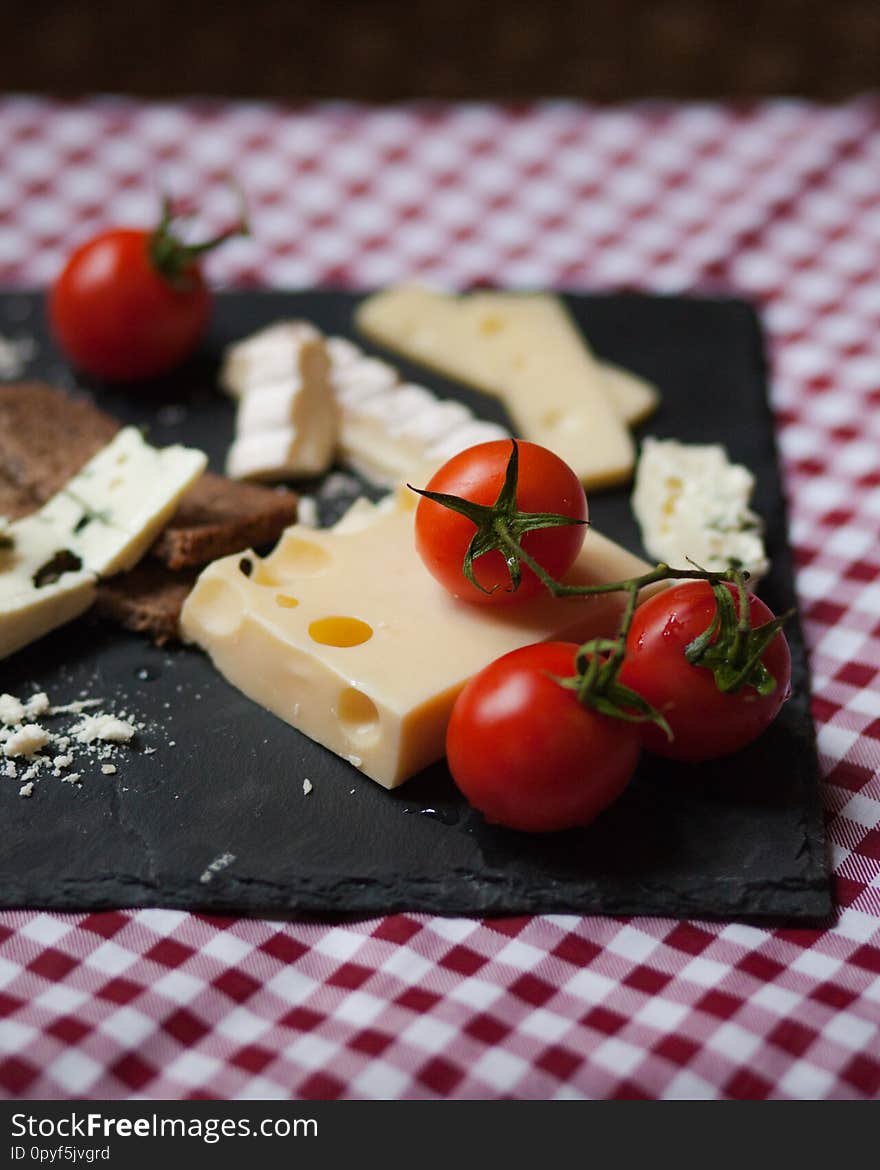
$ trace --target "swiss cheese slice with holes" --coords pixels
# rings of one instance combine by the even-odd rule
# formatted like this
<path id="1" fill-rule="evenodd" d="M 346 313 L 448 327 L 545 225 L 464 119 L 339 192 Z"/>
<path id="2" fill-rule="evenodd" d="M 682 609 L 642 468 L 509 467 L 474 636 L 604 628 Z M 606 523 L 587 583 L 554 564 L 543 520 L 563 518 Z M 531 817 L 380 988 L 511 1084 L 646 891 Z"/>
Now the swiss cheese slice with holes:
<path id="1" fill-rule="evenodd" d="M 626 595 L 618 593 L 585 598 L 556 599 L 546 595 L 518 605 L 490 609 L 454 600 L 429 575 L 414 550 L 414 495 L 397 494 L 376 505 L 360 499 L 333 529 L 315 530 L 298 525 L 288 528 L 273 552 L 264 558 L 239 554 L 216 561 L 202 572 L 182 611 L 181 628 L 185 640 L 203 647 L 225 678 L 256 702 L 356 766 L 380 784 L 391 789 L 444 755 L 445 732 L 455 699 L 469 678 L 503 653 L 534 642 L 558 638 L 579 641 L 616 632 Z M 580 556 L 566 580 L 581 583 L 607 582 L 643 573 L 651 566 L 589 528 Z"/>
<path id="2" fill-rule="evenodd" d="M 635 463 L 634 447 L 626 425 L 614 404 L 611 386 L 621 381 L 613 376 L 606 386 L 601 369 L 561 303 L 555 297 L 538 294 L 477 293 L 455 297 L 411 285 L 372 295 L 359 306 L 355 322 L 368 337 L 503 400 L 521 437 L 551 448 L 573 468 L 586 487 L 604 487 L 628 480 Z M 624 381 L 628 409 L 650 410 L 644 395 Z"/>

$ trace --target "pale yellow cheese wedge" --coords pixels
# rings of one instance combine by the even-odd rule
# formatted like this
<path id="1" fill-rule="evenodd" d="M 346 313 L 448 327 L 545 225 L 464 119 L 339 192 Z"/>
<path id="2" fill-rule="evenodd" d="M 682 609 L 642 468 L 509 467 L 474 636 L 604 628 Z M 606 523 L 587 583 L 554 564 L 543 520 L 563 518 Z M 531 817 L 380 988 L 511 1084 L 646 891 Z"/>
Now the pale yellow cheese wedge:
<path id="1" fill-rule="evenodd" d="M 389 789 L 443 756 L 446 726 L 456 697 L 469 678 L 500 655 L 526 644 L 557 638 L 579 641 L 616 632 L 625 596 L 618 593 L 588 598 L 556 599 L 546 595 L 518 605 L 488 608 L 453 600 L 427 572 L 414 550 L 414 496 L 399 494 L 378 505 L 359 500 L 334 528 L 322 531 L 293 525 L 265 560 L 248 553 L 245 573 L 241 553 L 218 561 L 204 569 L 184 607 L 180 624 L 184 638 L 204 648 L 224 677 L 245 694 L 358 768 Z M 610 581 L 641 574 L 650 566 L 591 528 L 569 579 L 581 583 Z"/>
<path id="2" fill-rule="evenodd" d="M 645 420 L 657 409 L 660 399 L 659 391 L 654 385 L 628 370 L 608 362 L 599 362 L 603 387 L 613 403 L 615 410 L 628 426 L 634 426 Z"/>
<path id="3" fill-rule="evenodd" d="M 650 415 L 659 404 L 659 392 L 652 384 L 617 365 L 599 361 L 571 318 L 563 302 L 554 294 L 488 291 L 470 294 L 469 298 L 476 310 L 488 320 L 495 313 L 502 312 L 508 322 L 534 317 L 538 320 L 553 320 L 560 331 L 567 333 L 575 332 L 581 348 L 580 376 L 585 383 L 593 383 L 610 402 L 620 419 L 628 426 L 634 426 Z"/>
<path id="4" fill-rule="evenodd" d="M 633 443 L 606 384 L 601 370 L 558 298 L 539 294 L 477 293 L 456 297 L 415 286 L 401 286 L 370 296 L 359 306 L 355 323 L 369 338 L 502 399 L 520 435 L 555 450 L 575 471 L 586 487 L 601 487 L 627 481 L 636 461 Z M 625 394 L 629 410 L 633 409 L 633 389 L 611 376 L 618 398 Z M 648 409 L 640 392 L 641 409 Z"/>

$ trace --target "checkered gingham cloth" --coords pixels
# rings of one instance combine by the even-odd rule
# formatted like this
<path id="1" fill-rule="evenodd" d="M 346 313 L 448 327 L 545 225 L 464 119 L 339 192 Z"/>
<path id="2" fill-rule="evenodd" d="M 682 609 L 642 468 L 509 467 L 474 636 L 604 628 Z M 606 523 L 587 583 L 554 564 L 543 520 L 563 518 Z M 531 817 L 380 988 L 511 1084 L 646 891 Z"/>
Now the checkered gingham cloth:
<path id="1" fill-rule="evenodd" d="M 39 286 L 53 279 L 71 246 L 105 224 L 153 222 L 159 185 L 198 202 L 207 228 L 228 222 L 231 195 L 220 180 L 233 171 L 249 195 L 255 234 L 212 255 L 207 271 L 217 284 L 372 287 L 415 276 L 458 287 L 474 284 L 740 293 L 761 305 L 773 358 L 772 392 L 791 507 L 798 590 L 814 674 L 815 715 L 839 916 L 826 930 L 560 915 L 479 921 L 406 914 L 343 926 L 221 919 L 161 909 L 77 915 L 11 911 L 0 915 L 0 1084 L 4 1093 L 29 1097 L 408 1098 L 870 1098 L 880 1094 L 880 547 L 880 100 L 869 98 L 832 108 L 785 100 L 748 107 L 646 105 L 604 110 L 566 103 L 367 109 L 344 104 L 288 109 L 262 104 L 151 105 L 118 99 L 67 104 L 14 97 L 0 101 L 0 285 Z"/>

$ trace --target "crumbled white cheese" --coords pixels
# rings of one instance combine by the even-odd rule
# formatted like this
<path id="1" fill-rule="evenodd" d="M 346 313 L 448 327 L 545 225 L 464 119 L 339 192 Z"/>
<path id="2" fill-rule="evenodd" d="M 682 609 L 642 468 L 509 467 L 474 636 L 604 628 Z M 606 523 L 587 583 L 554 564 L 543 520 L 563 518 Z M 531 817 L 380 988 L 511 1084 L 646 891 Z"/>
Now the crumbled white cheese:
<path id="1" fill-rule="evenodd" d="M 30 781 L 27 783 L 22 785 L 19 789 L 19 797 L 31 797 L 34 789 L 34 781 Z"/>
<path id="2" fill-rule="evenodd" d="M 0 695 L 0 723 L 9 726 L 16 725 L 22 722 L 25 717 L 25 707 L 17 698 L 7 693 L 4 693 Z"/>
<path id="3" fill-rule="evenodd" d="M 43 692 L 37 692 L 26 701 L 24 708 L 26 717 L 31 718 L 38 718 L 49 711 L 50 705 L 47 695 Z"/>
<path id="4" fill-rule="evenodd" d="M 212 880 L 213 876 L 229 866 L 236 860 L 236 855 L 227 852 L 220 855 L 211 862 L 200 876 L 200 883 L 207 884 Z"/>
<path id="5" fill-rule="evenodd" d="M 689 567 L 688 562 L 710 571 L 723 571 L 732 565 L 748 570 L 752 587 L 770 567 L 762 541 L 762 521 L 749 507 L 755 479 L 746 467 L 730 462 L 726 450 L 719 444 L 702 445 L 646 438 L 638 465 L 632 502 L 642 533 L 643 544 L 651 556 L 673 567 Z"/>
<path id="6" fill-rule="evenodd" d="M 306 495 L 301 495 L 298 500 L 297 513 L 297 523 L 304 526 L 313 528 L 318 526 L 318 510 L 317 503 L 314 497 Z"/>
<path id="7" fill-rule="evenodd" d="M 0 335 L 0 380 L 13 380 L 20 377 L 28 363 L 34 355 L 36 348 L 35 340 L 30 337 L 11 338 L 7 336 Z"/>
<path id="8" fill-rule="evenodd" d="M 303 779 L 302 787 L 304 795 L 309 795 L 313 790 L 313 785 L 307 777 Z"/>
<path id="9" fill-rule="evenodd" d="M 51 737 L 50 733 L 37 724 L 29 724 L 22 727 L 6 740 L 3 750 L 7 756 L 20 757 L 20 756 L 29 757 L 38 751 L 50 741 Z"/>
<path id="10" fill-rule="evenodd" d="M 100 765 L 103 775 L 115 775 L 118 767 L 112 762 L 144 726 L 124 711 L 83 716 L 84 709 L 101 705 L 102 701 L 83 698 L 71 703 L 53 707 L 45 692 L 37 692 L 25 700 L 9 694 L 0 695 L 0 777 L 17 779 L 22 788 L 47 771 L 64 782 L 79 787 L 84 773 L 83 764 Z M 64 715 L 78 716 L 80 720 L 72 730 L 54 732 L 34 721 L 39 717 L 52 717 Z M 64 775 L 69 766 L 81 765 L 78 771 Z M 151 747 L 144 749 L 146 755 L 156 750 Z"/>
<path id="11" fill-rule="evenodd" d="M 363 762 L 362 758 L 353 754 L 346 757 L 349 763 L 356 767 L 361 767 Z"/>
<path id="12" fill-rule="evenodd" d="M 122 743 L 129 743 L 136 733 L 136 728 L 131 724 L 115 716 L 107 714 L 100 714 L 86 717 L 73 729 L 72 735 L 79 743 L 90 744 L 98 740 L 103 742 Z"/>

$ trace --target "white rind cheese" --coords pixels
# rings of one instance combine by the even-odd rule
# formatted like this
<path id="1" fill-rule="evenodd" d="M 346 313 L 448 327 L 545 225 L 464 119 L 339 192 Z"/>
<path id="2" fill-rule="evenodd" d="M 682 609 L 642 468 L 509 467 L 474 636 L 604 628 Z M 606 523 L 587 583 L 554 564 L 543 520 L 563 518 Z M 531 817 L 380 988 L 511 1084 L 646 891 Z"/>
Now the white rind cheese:
<path id="1" fill-rule="evenodd" d="M 354 468 L 380 484 L 391 486 L 406 480 L 422 487 L 440 466 L 457 453 L 476 444 L 510 437 L 509 432 L 497 424 L 477 419 L 465 405 L 453 400 L 442 400 L 425 387 L 400 381 L 394 368 L 369 356 L 345 338 L 330 338 L 328 345 L 332 366 L 331 380 L 340 410 L 340 454 Z"/>
<path id="2" fill-rule="evenodd" d="M 248 696 L 346 760 L 357 759 L 359 769 L 385 787 L 393 788 L 444 754 L 445 731 L 455 698 L 471 676 L 502 654 L 523 645 L 554 638 L 578 640 L 615 633 L 625 596 L 617 593 L 582 599 L 555 599 L 547 595 L 519 605 L 489 609 L 454 600 L 430 577 L 413 549 L 414 495 L 395 495 L 376 506 L 361 499 L 333 529 L 289 528 L 265 560 L 248 553 L 250 572 L 244 575 L 241 554 L 215 561 L 200 576 L 182 611 L 181 627 L 184 638 L 206 650 L 221 673 Z M 568 579 L 582 583 L 611 581 L 644 572 L 650 566 L 590 528 L 582 552 Z"/>
<path id="3" fill-rule="evenodd" d="M 230 349 L 222 377 L 223 385 L 240 399 L 236 419 L 236 436 L 227 454 L 226 471 L 232 478 L 274 481 L 323 474 L 333 461 L 338 435 L 338 411 L 329 381 L 329 361 L 322 335 L 306 322 L 281 322 Z"/>
<path id="4" fill-rule="evenodd" d="M 502 399 L 520 435 L 550 448 L 568 463 L 587 487 L 600 487 L 623 482 L 630 477 L 636 459 L 631 437 L 613 402 L 600 368 L 561 303 L 550 295 L 477 293 L 456 297 L 414 286 L 403 286 L 370 296 L 360 305 L 356 317 L 358 327 L 370 338 Z M 638 412 L 650 409 L 643 392 L 632 390 L 630 396 L 639 399 Z"/>
<path id="5" fill-rule="evenodd" d="M 632 503 L 646 550 L 658 560 L 676 567 L 688 567 L 688 560 L 707 570 L 722 571 L 733 565 L 749 570 L 752 587 L 766 574 L 769 564 L 761 535 L 763 524 L 749 506 L 755 479 L 745 467 L 730 462 L 723 445 L 687 445 L 674 440 L 645 439 L 638 465 Z"/>
<path id="6" fill-rule="evenodd" d="M 267 327 L 227 349 L 219 379 L 221 387 L 232 397 L 238 398 L 255 386 L 292 379 L 307 383 L 325 368 L 322 334 L 307 321 L 281 321 Z"/>

